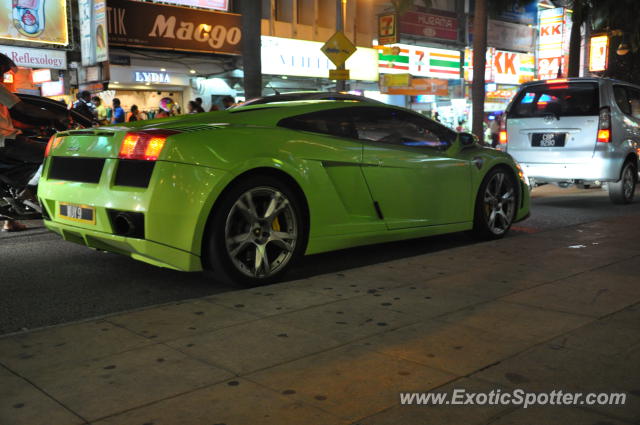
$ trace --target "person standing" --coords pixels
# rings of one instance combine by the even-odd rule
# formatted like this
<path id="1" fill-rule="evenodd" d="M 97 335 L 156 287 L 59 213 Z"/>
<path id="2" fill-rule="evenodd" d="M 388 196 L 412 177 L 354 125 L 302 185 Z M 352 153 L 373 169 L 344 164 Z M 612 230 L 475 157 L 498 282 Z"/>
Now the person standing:
<path id="1" fill-rule="evenodd" d="M 112 102 L 113 108 L 113 114 L 112 123 L 115 124 L 124 123 L 125 121 L 125 112 L 123 108 L 122 109 L 120 101 L 118 98 L 114 98 Z"/>
<path id="2" fill-rule="evenodd" d="M 195 114 L 204 112 L 203 108 L 196 102 L 198 101 L 189 101 L 188 105 L 187 106 L 188 110 L 188 114 Z"/>
<path id="3" fill-rule="evenodd" d="M 231 107 L 236 106 L 236 104 L 235 100 L 232 96 L 228 95 L 222 98 L 222 102 L 224 109 L 228 109 Z"/>
<path id="4" fill-rule="evenodd" d="M 91 101 L 91 93 L 88 91 L 83 91 L 77 94 L 77 100 L 73 103 L 72 108 L 75 112 L 79 113 L 89 119 L 94 120 L 96 117 L 94 111 L 94 106 Z"/>
<path id="5" fill-rule="evenodd" d="M 109 122 L 107 116 L 107 107 L 103 103 L 101 98 L 95 95 L 92 99 L 92 104 L 94 105 L 95 111 L 96 119 L 99 125 L 107 125 Z"/>
<path id="6" fill-rule="evenodd" d="M 130 122 L 140 121 L 143 120 L 138 108 L 135 104 L 131 106 L 130 115 L 127 121 Z"/>

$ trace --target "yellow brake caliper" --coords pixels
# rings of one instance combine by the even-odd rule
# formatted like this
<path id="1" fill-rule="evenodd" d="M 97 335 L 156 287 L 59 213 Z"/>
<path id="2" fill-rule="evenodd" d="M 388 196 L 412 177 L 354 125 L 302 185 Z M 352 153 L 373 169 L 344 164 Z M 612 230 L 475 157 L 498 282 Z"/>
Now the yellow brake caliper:
<path id="1" fill-rule="evenodd" d="M 280 229 L 280 225 L 278 217 L 276 217 L 272 223 L 272 229 L 277 232 L 279 232 L 281 228 Z"/>

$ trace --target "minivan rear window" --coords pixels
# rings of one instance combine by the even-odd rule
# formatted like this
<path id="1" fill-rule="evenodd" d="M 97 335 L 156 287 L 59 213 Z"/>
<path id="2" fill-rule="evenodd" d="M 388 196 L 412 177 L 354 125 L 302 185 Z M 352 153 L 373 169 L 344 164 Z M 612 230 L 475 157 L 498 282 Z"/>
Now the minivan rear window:
<path id="1" fill-rule="evenodd" d="M 557 117 L 568 116 L 597 116 L 599 112 L 599 91 L 597 83 L 583 82 L 568 82 L 566 83 L 543 84 L 526 87 L 515 97 L 507 116 L 509 118 L 527 118 L 553 115 Z"/>

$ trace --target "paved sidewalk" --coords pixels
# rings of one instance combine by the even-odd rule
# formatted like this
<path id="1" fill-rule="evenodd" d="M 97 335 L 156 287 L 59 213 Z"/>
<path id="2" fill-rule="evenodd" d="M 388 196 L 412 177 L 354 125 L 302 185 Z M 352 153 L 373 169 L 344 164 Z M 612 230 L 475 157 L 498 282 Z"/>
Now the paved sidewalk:
<path id="1" fill-rule="evenodd" d="M 105 425 L 251 425 L 256 424 L 463 425 L 611 425 L 638 424 L 640 409 L 640 217 L 632 216 L 585 224 L 560 230 L 477 244 L 348 271 L 114 315 L 103 319 L 61 326 L 0 338 L 0 425 L 66 425 L 87 423 Z M 530 391 L 627 392 L 627 403 L 623 406 L 538 407 L 524 410 L 513 406 L 401 406 L 399 392 L 450 392 L 455 388 L 475 392 L 519 389 Z"/>

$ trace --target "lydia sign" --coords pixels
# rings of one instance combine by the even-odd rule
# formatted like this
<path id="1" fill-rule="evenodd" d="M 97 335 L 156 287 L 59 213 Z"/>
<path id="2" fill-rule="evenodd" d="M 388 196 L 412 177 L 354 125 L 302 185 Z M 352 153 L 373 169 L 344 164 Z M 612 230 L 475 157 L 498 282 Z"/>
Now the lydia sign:
<path id="1" fill-rule="evenodd" d="M 171 80 L 169 74 L 164 72 L 155 72 L 136 71 L 134 74 L 134 82 L 151 83 L 162 83 L 167 84 L 171 83 Z"/>
<path id="2" fill-rule="evenodd" d="M 227 13 L 200 10 L 135 1 L 121 0 L 107 0 L 109 44 L 113 45 L 159 49 L 232 54 L 241 54 L 240 45 L 241 38 L 240 15 Z"/>

